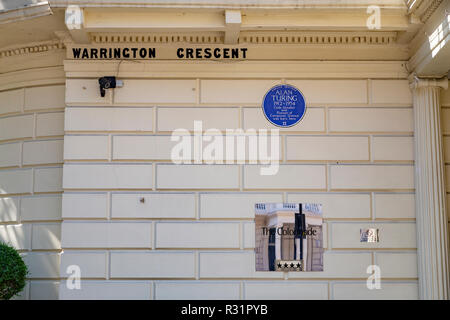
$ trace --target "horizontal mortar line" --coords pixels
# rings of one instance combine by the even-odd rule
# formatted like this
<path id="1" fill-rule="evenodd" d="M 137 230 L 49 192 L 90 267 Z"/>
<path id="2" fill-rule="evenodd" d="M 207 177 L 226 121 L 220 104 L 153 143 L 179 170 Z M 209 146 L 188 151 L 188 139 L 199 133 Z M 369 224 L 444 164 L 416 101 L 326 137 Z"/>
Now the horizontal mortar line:
<path id="1" fill-rule="evenodd" d="M 0 199 L 3 198 L 13 197 L 24 196 L 29 196 L 34 195 L 30 192 L 26 192 L 28 193 L 10 193 L 0 194 Z"/>
<path id="2" fill-rule="evenodd" d="M 406 136 L 411 136 L 415 133 L 412 131 L 334 131 L 330 130 L 328 134 L 332 135 L 336 134 L 357 135 L 384 135 L 395 136 L 399 135 Z"/>
<path id="3" fill-rule="evenodd" d="M 234 248 L 206 247 L 201 248 L 195 247 L 156 247 L 154 250 L 150 244 L 148 247 L 62 247 L 62 250 L 77 250 L 81 251 L 98 250 L 123 251 L 128 251 L 125 253 L 140 252 L 175 252 L 179 251 L 179 253 L 183 253 L 183 252 L 196 250 L 203 251 L 212 251 L 219 252 L 223 251 L 228 252 L 240 252 L 253 251 L 255 248 L 244 248 L 242 249 L 238 246 Z"/>
<path id="4" fill-rule="evenodd" d="M 59 138 L 62 139 L 64 138 L 64 134 L 60 135 L 56 135 L 44 136 L 35 136 L 37 137 L 33 140 L 46 139 L 55 139 Z"/>
<path id="5" fill-rule="evenodd" d="M 140 192 L 138 191 L 147 192 L 151 192 L 155 193 L 155 191 L 165 191 L 184 192 L 188 191 L 192 192 L 211 191 L 216 191 L 214 192 L 223 191 L 229 191 L 238 192 L 240 188 L 221 189 L 217 189 L 213 188 L 209 189 L 182 189 L 160 188 L 156 188 L 156 190 L 152 188 L 129 188 L 125 189 L 115 188 L 108 189 L 106 188 L 90 189 L 64 188 L 64 192 L 73 192 L 77 191 L 82 192 L 95 192 L 106 191 L 104 192 L 111 191 L 120 191 L 124 192 L 129 191 L 135 191 Z"/>
<path id="6" fill-rule="evenodd" d="M 54 219 L 50 219 L 46 220 L 45 219 L 41 220 L 26 220 L 22 219 L 21 222 L 17 221 L 0 221 L 0 225 L 9 225 L 26 224 L 30 224 L 49 223 L 61 223 L 62 221 L 62 219 L 58 220 Z"/>
<path id="7" fill-rule="evenodd" d="M 255 249 L 253 248 L 243 248 L 241 249 L 238 244 L 236 247 L 183 247 L 158 247 L 157 244 L 154 250 L 155 251 L 173 251 L 188 250 L 209 251 L 221 252 L 222 251 L 231 252 L 229 251 L 237 252 L 235 251 L 241 252 L 252 251 Z"/>
<path id="8" fill-rule="evenodd" d="M 373 163 L 378 164 L 384 164 L 382 163 L 391 164 L 401 164 L 410 165 L 414 165 L 415 161 L 413 160 L 374 160 Z"/>
<path id="9" fill-rule="evenodd" d="M 372 220 L 375 221 L 385 222 L 394 221 L 406 221 L 415 222 L 416 220 L 416 218 L 376 218 Z"/>
<path id="10" fill-rule="evenodd" d="M 287 160 L 286 163 L 289 164 L 346 164 L 369 164 L 376 163 L 377 165 L 384 164 L 412 165 L 415 162 L 412 160 L 377 160 L 373 162 L 369 160 L 319 160 L 310 159 L 306 160 Z M 171 159 L 155 159 L 151 158 L 143 159 L 137 159 L 127 158 L 117 159 L 117 158 L 110 161 L 114 163 L 131 162 L 147 163 L 145 162 L 166 163 L 173 163 Z M 226 163 L 225 159 L 222 160 L 222 162 L 214 161 L 214 163 L 208 163 L 204 160 L 199 164 L 220 165 L 235 165 L 239 164 L 256 165 L 263 165 L 267 166 L 272 165 L 269 163 L 258 161 L 254 163 L 249 160 L 242 162 L 237 163 L 235 160 L 231 163 Z M 66 159 L 65 162 L 97 162 L 102 161 L 109 162 L 108 160 L 104 159 Z M 180 164 L 178 165 L 195 164 L 194 159 L 191 159 L 190 162 Z M 277 159 L 280 165 L 284 164 L 281 159 Z"/>
<path id="11" fill-rule="evenodd" d="M 38 249 L 32 248 L 31 253 L 35 253 L 33 252 L 40 253 L 62 253 L 62 249 Z"/>
<path id="12" fill-rule="evenodd" d="M 36 113 L 39 114 L 57 112 L 63 112 L 65 111 L 65 107 L 62 107 L 58 108 L 52 108 L 32 109 L 26 109 L 23 111 L 18 111 L 5 113 L 1 113 L 0 115 L 0 119 L 24 115 L 32 115 Z"/>
<path id="13" fill-rule="evenodd" d="M 417 220 L 414 218 L 374 218 L 376 219 L 368 218 L 353 218 L 349 217 L 343 218 L 329 218 L 323 217 L 323 221 L 328 222 L 338 222 L 345 221 L 366 222 L 376 222 L 374 221 L 382 222 L 386 222 L 393 221 L 391 222 L 402 221 L 409 221 L 413 222 Z"/>
<path id="14" fill-rule="evenodd" d="M 414 193 L 415 191 L 415 189 L 403 189 L 399 188 L 399 189 L 379 188 L 367 188 L 353 189 L 349 188 L 347 189 L 341 188 L 343 189 L 332 189 L 329 191 L 338 192 L 359 192 L 357 191 L 364 192 L 362 191 L 369 192 L 380 192 L 399 193 Z"/>
<path id="15" fill-rule="evenodd" d="M 204 280 L 219 282 L 238 281 L 244 280 L 253 282 L 292 281 L 317 282 L 318 281 L 367 281 L 367 278 L 351 277 L 317 277 L 313 275 L 310 278 L 298 277 L 289 277 L 285 279 L 281 277 L 276 278 L 254 277 L 256 278 L 246 277 L 201 277 L 198 279 L 187 277 L 178 278 L 174 277 L 116 277 L 108 279 L 101 277 L 91 277 L 81 278 L 81 280 L 94 281 L 104 280 L 110 282 L 129 280 L 137 281 L 138 280 L 146 281 L 150 280 L 157 281 L 162 281 L 173 280 L 181 282 L 198 283 Z M 417 277 L 406 278 L 388 277 L 381 277 L 380 281 L 418 281 Z M 61 277 L 59 278 L 50 278 L 52 279 L 65 280 L 69 277 Z M 27 280 L 41 280 L 38 278 L 27 278 Z M 311 271 L 310 273 L 314 273 L 317 271 Z M 304 276 L 311 276 L 310 274 Z M 46 280 L 47 278 L 41 278 Z"/>
<path id="16" fill-rule="evenodd" d="M 261 108 L 261 102 L 247 102 L 243 103 L 238 101 L 234 102 L 214 102 L 202 101 L 198 104 L 193 102 L 160 102 L 154 101 L 132 102 L 113 102 L 109 103 L 93 101 L 91 102 L 69 102 L 65 104 L 70 108 L 83 107 L 89 107 L 93 106 L 98 107 L 144 108 L 152 108 L 156 107 L 171 108 L 193 108 L 197 107 L 206 108 L 235 108 L 239 107 L 250 108 Z M 307 108 L 323 108 L 327 107 L 334 108 L 379 108 L 377 109 L 386 108 L 398 108 L 409 109 L 414 107 L 410 104 L 406 103 L 371 103 L 349 102 L 341 102 L 337 103 L 325 102 L 311 102 L 307 104 Z M 56 109 L 47 109 L 51 111 L 60 110 L 60 108 Z M 42 112 L 39 108 L 34 112 Z M 28 112 L 32 112 L 32 110 L 28 110 Z M 125 77 L 123 81 L 127 80 Z M 177 80 L 181 80 L 178 77 Z"/>
<path id="17" fill-rule="evenodd" d="M 369 135 L 384 136 L 405 136 L 412 137 L 414 136 L 413 132 L 379 131 L 339 131 L 327 132 L 323 130 L 305 131 L 307 130 L 280 130 L 279 134 L 283 136 L 286 135 L 313 135 L 336 136 L 344 135 L 349 136 L 365 136 Z M 82 134 L 89 135 L 110 134 L 125 135 L 137 135 L 160 136 L 158 135 L 171 136 L 175 128 L 172 130 L 149 131 L 117 130 L 73 130 L 65 131 L 66 135 Z M 244 127 L 246 128 L 232 127 L 234 128 L 217 129 L 225 133 L 226 129 L 234 130 L 239 129 L 247 130 L 249 129 L 262 130 L 279 129 L 275 127 L 250 128 Z M 181 134 L 176 135 L 193 135 L 195 131 L 186 129 L 188 132 Z M 206 134 L 206 130 L 204 130 L 200 133 Z M 26 138 L 31 139 L 31 136 Z M 16 138 L 19 139 L 26 139 L 24 138 Z M 2 140 L 1 142 L 9 140 Z M 56 137 L 55 135 L 50 137 Z"/>
<path id="18" fill-rule="evenodd" d="M 69 221 L 84 221 L 88 222 L 93 221 L 109 221 L 106 216 L 104 218 L 94 217 L 62 217 L 62 222 Z"/>
<path id="19" fill-rule="evenodd" d="M 245 188 L 244 186 L 243 191 L 255 192 L 259 191 L 260 192 L 266 191 L 271 192 L 324 192 L 328 190 L 325 188 L 319 188 L 315 189 L 307 188 L 288 188 L 284 187 L 276 188 Z"/>
<path id="20" fill-rule="evenodd" d="M 114 251 L 127 250 L 131 250 L 131 252 L 142 251 L 149 251 L 153 252 L 156 250 L 153 250 L 151 244 L 149 244 L 148 247 L 62 247 L 63 252 L 66 250 L 77 250 L 81 251 L 102 250 L 109 250 Z"/>
<path id="21" fill-rule="evenodd" d="M 156 191 L 152 188 L 75 188 L 63 188 L 64 192 L 83 192 L 87 193 L 92 192 L 106 192 L 110 191 L 125 192 L 151 192 L 155 193 L 155 191 L 176 192 L 202 192 L 206 193 L 219 192 L 237 193 L 241 190 L 237 188 L 224 189 L 208 188 L 199 189 L 201 188 L 156 188 Z M 298 192 L 321 193 L 367 193 L 371 192 L 388 193 L 414 193 L 416 189 L 332 189 L 328 191 L 327 189 L 305 189 L 285 188 L 281 187 L 276 189 L 265 188 L 251 189 L 252 188 L 245 189 L 239 193 L 271 192 L 284 192 L 293 193 Z M 26 195 L 31 193 L 23 193 L 19 194 L 2 194 L 6 196 L 17 195 Z"/>
<path id="22" fill-rule="evenodd" d="M 83 280 L 90 281 L 90 280 L 101 281 L 99 280 L 109 281 L 109 278 L 108 280 L 106 275 L 103 277 L 81 277 L 80 280 L 83 281 Z M 60 280 L 65 280 L 69 279 L 69 277 L 63 276 L 62 277 L 61 275 Z"/>
<path id="23" fill-rule="evenodd" d="M 133 280 L 178 280 L 196 280 L 196 278 L 195 276 L 191 277 L 115 277 L 109 276 L 111 277 L 107 280 L 112 282 L 114 281 Z"/>
<path id="24" fill-rule="evenodd" d="M 37 137 L 36 138 L 30 137 L 17 138 L 2 140 L 0 140 L 0 145 L 5 144 L 7 144 L 15 142 L 37 142 L 51 140 L 63 140 L 64 138 L 63 134 L 58 136 L 50 136 L 50 138 L 48 139 L 42 139 L 42 140 Z"/>
<path id="25" fill-rule="evenodd" d="M 46 195 L 59 194 L 63 194 L 63 191 L 49 191 L 47 192 L 34 192 L 34 195 Z"/>
<path id="26" fill-rule="evenodd" d="M 25 164 L 21 167 L 24 168 L 35 168 L 48 167 L 52 166 L 53 167 L 55 166 L 62 167 L 63 163 L 62 161 L 60 162 L 55 163 L 51 163 L 33 164 Z"/>
<path id="27" fill-rule="evenodd" d="M 110 221 L 152 221 L 156 222 L 165 221 L 199 221 L 194 217 L 189 218 L 177 217 L 111 217 Z M 165 219 L 163 220 L 160 219 Z"/>
<path id="28" fill-rule="evenodd" d="M 232 218 L 226 218 L 228 217 L 220 218 L 209 218 L 197 219 L 194 217 L 190 218 L 176 217 L 112 217 L 111 219 L 101 218 L 77 217 L 72 218 L 70 217 L 63 217 L 63 221 L 114 221 L 118 222 L 123 221 L 130 222 L 134 221 L 139 222 L 145 221 L 156 222 L 170 222 L 174 221 L 195 222 L 201 221 L 208 222 L 206 221 L 219 222 L 221 221 L 226 222 L 231 222 L 235 221 L 236 223 L 243 222 L 253 222 L 253 218 L 238 218 L 240 217 Z"/>
<path id="29" fill-rule="evenodd" d="M 21 169 L 40 168 L 57 167 L 61 167 L 62 169 L 63 162 L 59 163 L 54 163 L 36 164 L 32 164 L 20 166 L 21 165 L 6 167 L 0 167 L 0 171 L 5 171 L 10 170 Z"/>
<path id="30" fill-rule="evenodd" d="M 27 109 L 23 110 L 5 113 L 1 113 L 0 115 L 0 119 L 4 117 L 18 116 L 23 115 L 31 115 L 36 113 L 38 114 L 45 113 L 60 112 L 64 112 L 65 110 L 65 105 L 64 107 L 50 108 L 29 109 Z"/>
<path id="31" fill-rule="evenodd" d="M 85 162 L 94 163 L 108 163 L 112 162 L 108 159 L 64 159 L 64 164 L 69 163 L 87 163 Z"/>
<path id="32" fill-rule="evenodd" d="M 31 136 L 26 136 L 28 137 L 15 138 L 0 140 L 0 144 L 4 144 L 12 142 L 27 141 L 37 141 Z"/>
<path id="33" fill-rule="evenodd" d="M 367 251 L 409 251 L 413 250 L 415 251 L 418 249 L 416 248 L 335 248 L 331 247 L 330 250 L 331 251 L 358 251 L 362 250 Z"/>
<path id="34" fill-rule="evenodd" d="M 63 280 L 62 278 L 58 277 L 52 277 L 48 278 L 42 277 L 44 278 L 26 278 L 26 280 L 33 281 L 58 281 Z"/>

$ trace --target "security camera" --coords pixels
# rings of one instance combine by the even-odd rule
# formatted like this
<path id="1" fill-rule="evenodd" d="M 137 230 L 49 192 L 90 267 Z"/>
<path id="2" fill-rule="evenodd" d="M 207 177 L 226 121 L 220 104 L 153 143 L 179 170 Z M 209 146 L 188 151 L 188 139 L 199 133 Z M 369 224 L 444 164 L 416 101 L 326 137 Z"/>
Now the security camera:
<path id="1" fill-rule="evenodd" d="M 116 80 L 116 77 L 114 76 L 105 76 L 98 79 L 100 90 L 101 97 L 105 97 L 105 90 L 111 88 L 122 87 L 123 85 L 123 81 L 121 80 Z"/>

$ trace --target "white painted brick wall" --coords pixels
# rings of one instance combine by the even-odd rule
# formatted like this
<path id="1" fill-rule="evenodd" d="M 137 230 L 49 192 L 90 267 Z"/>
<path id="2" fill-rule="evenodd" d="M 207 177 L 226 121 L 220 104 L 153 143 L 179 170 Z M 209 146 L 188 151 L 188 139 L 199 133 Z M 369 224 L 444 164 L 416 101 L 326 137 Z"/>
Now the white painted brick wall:
<path id="1" fill-rule="evenodd" d="M 64 135 L 64 112 L 55 112 L 51 113 L 47 113 L 37 114 L 36 127 L 36 135 L 40 137 L 53 136 L 60 136 Z"/>
<path id="2" fill-rule="evenodd" d="M 98 159 L 107 160 L 109 157 L 109 152 L 108 141 L 109 137 L 105 135 L 88 135 L 84 136 L 76 135 L 66 135 L 64 138 L 64 159 L 68 160 L 89 159 Z"/>
<path id="3" fill-rule="evenodd" d="M 412 106 L 412 95 L 408 80 L 371 80 L 372 88 L 372 103 L 385 105 L 388 104 L 397 104 L 409 106 Z"/>
<path id="4" fill-rule="evenodd" d="M 416 236 L 415 229 L 416 227 L 414 223 L 346 223 L 336 222 L 331 224 L 331 244 L 332 248 L 416 248 Z M 371 243 L 359 242 L 360 230 L 366 228 L 379 228 L 379 242 Z"/>
<path id="5" fill-rule="evenodd" d="M 194 128 L 194 121 L 202 121 L 202 130 L 213 129 L 219 129 L 219 130 L 240 128 L 239 121 L 239 108 L 184 108 L 168 107 L 166 108 L 158 108 L 157 112 L 158 118 L 157 127 L 159 131 L 167 131 L 171 132 L 177 129 L 184 129 L 192 131 Z"/>
<path id="6" fill-rule="evenodd" d="M 213 219 L 220 218 L 233 218 L 237 219 L 242 218 L 253 219 L 255 214 L 255 203 L 273 203 L 282 202 L 282 194 L 266 193 L 257 194 L 253 193 L 228 193 L 224 194 L 210 193 L 200 194 L 200 218 L 209 218 Z"/>
<path id="7" fill-rule="evenodd" d="M 414 161 L 414 137 L 396 137 L 374 136 L 373 139 L 373 159 L 376 160 L 408 161 Z"/>
<path id="8" fill-rule="evenodd" d="M 26 88 L 25 91 L 25 110 L 55 109 L 56 108 L 61 109 L 65 107 L 65 85 L 57 85 L 55 86 L 45 86 Z"/>
<path id="9" fill-rule="evenodd" d="M 261 167 L 266 167 L 268 166 L 252 165 L 244 165 L 244 187 L 247 189 L 326 189 L 326 177 L 325 166 L 321 165 L 280 165 L 278 172 L 274 175 L 261 175 L 260 172 Z"/>
<path id="10" fill-rule="evenodd" d="M 32 224 L 17 224 L 15 225 L 0 225 L 0 241 L 4 242 L 9 243 L 17 249 L 20 250 L 31 250 L 31 230 Z"/>
<path id="11" fill-rule="evenodd" d="M 6 144 L 1 144 L 0 147 L 0 167 L 8 167 L 19 166 L 20 164 L 21 144 L 19 143 L 8 143 Z"/>
<path id="12" fill-rule="evenodd" d="M 418 299 L 418 286 L 417 282 L 395 282 L 389 283 L 383 282 L 381 289 L 377 290 L 368 290 L 365 280 L 361 282 L 339 283 L 332 283 L 332 298 L 338 300 L 345 300 L 358 298 L 360 300 L 414 300 Z"/>
<path id="13" fill-rule="evenodd" d="M 365 104 L 368 102 L 367 93 L 367 80 L 307 80 L 288 80 L 287 83 L 295 86 L 300 89 L 307 103 L 334 104 Z"/>
<path id="14" fill-rule="evenodd" d="M 60 289 L 60 294 L 59 298 L 63 300 L 147 300 L 151 299 L 151 283 L 147 281 L 106 281 L 84 280 L 81 290 L 71 290 L 66 287 L 65 283 L 61 283 Z"/>
<path id="15" fill-rule="evenodd" d="M 22 110 L 24 95 L 24 89 L 18 89 L 14 90 L 9 90 L 0 92 L 0 114 L 5 114 L 12 113 L 21 112 Z"/>
<path id="16" fill-rule="evenodd" d="M 5 198 L 0 198 L 0 222 L 15 222 L 18 220 L 19 214 L 20 198 L 16 197 L 3 197 Z"/>
<path id="17" fill-rule="evenodd" d="M 61 234 L 61 223 L 45 224 L 37 224 L 37 223 L 33 225 L 32 232 L 32 250 L 56 250 L 61 248 L 61 242 L 60 244 Z"/>
<path id="18" fill-rule="evenodd" d="M 200 278 L 263 278 L 278 279 L 283 278 L 283 273 L 279 272 L 256 272 L 255 267 L 255 254 L 251 251 L 242 251 L 238 252 L 199 252 L 200 259 L 199 266 L 200 274 Z"/>
<path id="19" fill-rule="evenodd" d="M 414 189 L 414 167 L 411 165 L 332 165 L 330 170 L 331 176 L 331 188 L 334 189 Z"/>
<path id="20" fill-rule="evenodd" d="M 31 281 L 30 288 L 30 300 L 57 300 L 59 295 L 59 290 L 60 282 L 58 281 Z"/>
<path id="21" fill-rule="evenodd" d="M 413 118 L 412 109 L 408 108 L 331 108 L 329 111 L 329 130 L 332 132 L 413 132 Z"/>
<path id="22" fill-rule="evenodd" d="M 13 170 L 0 170 L 0 189 L 3 194 L 7 194 L 30 193 L 32 190 L 32 169 L 17 169 Z"/>
<path id="23" fill-rule="evenodd" d="M 299 203 L 309 202 L 310 203 L 318 203 L 322 204 L 323 218 L 332 219 L 347 218 L 362 219 L 366 219 L 370 218 L 371 206 L 371 198 L 369 194 L 332 193 L 303 193 L 299 194 L 291 193 L 288 196 L 288 202 Z"/>
<path id="24" fill-rule="evenodd" d="M 415 218 L 415 203 L 414 194 L 395 194 L 377 193 L 374 195 L 375 207 L 375 212 L 376 218 L 389 219 L 395 218 L 404 219 L 411 219 Z"/>
<path id="25" fill-rule="evenodd" d="M 115 252 L 110 252 L 110 277 L 113 278 L 193 278 L 195 275 L 195 257 L 193 252 L 183 252 L 179 251 L 163 252 Z"/>
<path id="26" fill-rule="evenodd" d="M 237 165 L 175 165 L 157 164 L 157 188 L 160 189 L 234 189 L 239 188 L 239 169 Z"/>
<path id="27" fill-rule="evenodd" d="M 55 192 L 62 191 L 63 169 L 61 168 L 39 168 L 34 170 L 34 192 Z"/>
<path id="28" fill-rule="evenodd" d="M 334 299 L 382 297 L 379 293 L 367 292 L 365 284 L 367 266 L 376 263 L 382 268 L 382 277 L 390 280 L 383 288 L 387 298 L 395 299 L 404 294 L 408 298 L 417 297 L 416 246 L 414 212 L 413 121 L 410 92 L 406 80 L 330 80 L 290 79 L 286 82 L 298 86 L 306 96 L 308 108 L 304 119 L 295 126 L 281 130 L 281 148 L 283 157 L 278 173 L 273 176 L 260 176 L 260 165 L 221 165 L 193 164 L 176 166 L 170 163 L 171 131 L 178 128 L 193 130 L 194 120 L 203 120 L 203 131 L 212 128 L 274 128 L 261 113 L 260 103 L 267 90 L 282 79 L 125 79 L 125 87 L 107 91 L 105 98 L 99 98 L 97 81 L 93 79 L 67 79 L 64 157 L 64 182 L 61 277 L 66 278 L 65 266 L 78 263 L 85 271 L 84 278 L 109 280 L 84 280 L 85 285 L 79 293 L 61 286 L 61 299 L 95 298 L 178 299 L 188 298 L 247 299 L 277 298 L 282 299 Z M 324 271 L 301 273 L 255 272 L 253 205 L 261 202 L 314 202 L 323 204 L 324 224 Z M 359 243 L 360 228 L 380 228 L 380 244 Z"/>
<path id="29" fill-rule="evenodd" d="M 34 123 L 33 125 L 34 116 L 30 114 L 25 115 L 15 116 L 0 118 L 0 141 L 3 140 L 15 139 L 24 138 L 29 138 L 33 137 Z"/>
<path id="30" fill-rule="evenodd" d="M 286 140 L 287 160 L 362 160 L 369 160 L 369 145 L 367 137 L 355 137 L 341 136 L 337 137 L 327 136 L 287 136 Z"/>
<path id="31" fill-rule="evenodd" d="M 168 219 L 177 218 L 194 218 L 196 214 L 195 211 L 195 195 L 191 193 L 190 194 L 172 193 L 155 193 L 151 194 L 147 193 L 138 194 L 132 193 L 113 193 L 111 202 L 112 206 L 111 218 L 120 218 L 124 219 L 131 218 L 164 218 Z"/>
<path id="32" fill-rule="evenodd" d="M 279 128 L 275 126 L 268 122 L 260 108 L 243 108 L 243 126 L 245 130 L 252 129 L 280 129 L 280 132 L 290 131 L 309 132 L 325 132 L 325 112 L 323 108 L 308 108 L 305 114 L 303 119 L 297 124 L 291 127 L 287 128 Z"/>
<path id="33" fill-rule="evenodd" d="M 64 135 L 64 84 L 41 85 L 0 92 L 0 194 L 21 194 L 12 198 L 0 197 L 0 221 L 9 225 L 0 225 L 0 241 L 9 242 L 19 250 L 27 250 L 23 255 L 30 271 L 28 278 L 37 280 L 29 280 L 22 299 L 57 299 L 59 284 L 59 264 L 61 229 L 60 223 L 61 217 L 62 168 L 54 165 L 63 163 L 63 141 L 59 136 Z M 10 170 L 4 167 L 19 167 Z"/>
<path id="34" fill-rule="evenodd" d="M 57 140 L 53 140 L 35 141 L 24 142 L 23 147 L 23 165 L 53 164 L 59 163 L 63 163 L 63 149 L 64 141 L 61 139 Z"/>
<path id="35" fill-rule="evenodd" d="M 83 251 L 79 251 L 65 250 L 61 257 L 60 273 L 62 277 L 70 277 L 73 271 L 68 273 L 67 271 L 70 271 L 69 267 L 74 265 L 80 268 L 82 278 L 95 278 L 106 279 L 107 275 L 107 267 L 108 257 L 106 251 L 91 251 L 87 252 Z M 84 286 L 84 280 L 82 286 Z"/>
<path id="36" fill-rule="evenodd" d="M 244 290 L 245 294 L 245 299 L 255 300 L 260 299 L 283 300 L 323 300 L 328 299 L 328 284 L 325 282 L 311 282 L 307 281 L 297 282 L 276 282 L 272 281 L 270 282 L 245 282 L 245 286 Z"/>
<path id="37" fill-rule="evenodd" d="M 36 278 L 40 279 L 45 278 L 59 278 L 60 253 L 51 253 L 33 252 L 23 254 L 24 261 L 30 269 L 30 273 L 29 278 L 33 279 Z"/>
<path id="38" fill-rule="evenodd" d="M 86 108 L 81 108 L 71 107 L 66 109 L 65 116 L 65 130 L 68 131 L 153 131 L 153 108 L 96 108 L 92 107 Z"/>
<path id="39" fill-rule="evenodd" d="M 113 136 L 113 160 L 134 159 L 140 160 L 144 159 L 165 160 L 171 160 L 171 149 L 179 142 L 172 142 L 170 135 L 162 136 L 147 136 L 125 135 Z"/>
<path id="40" fill-rule="evenodd" d="M 66 79 L 66 84 L 65 101 L 67 105 L 81 105 L 85 104 L 94 105 L 106 105 L 111 103 L 111 90 L 106 90 L 106 94 L 105 97 L 101 97 L 99 93 L 99 84 L 97 79 Z"/>
<path id="41" fill-rule="evenodd" d="M 281 83 L 277 80 L 238 80 L 235 79 L 231 80 L 201 80 L 201 94 L 200 99 L 202 103 L 239 104 L 260 104 L 266 92 L 272 87 Z"/>
<path id="42" fill-rule="evenodd" d="M 136 80 L 128 79 L 122 88 L 117 88 L 114 93 L 114 103 L 118 104 L 139 103 L 145 104 L 154 103 L 196 103 L 196 80 L 147 80 Z"/>
<path id="43" fill-rule="evenodd" d="M 152 166 L 147 164 L 109 164 L 105 165 L 101 164 L 64 164 L 64 174 L 63 186 L 67 189 L 112 189 L 116 188 L 123 189 L 139 189 L 152 188 Z"/>
<path id="44" fill-rule="evenodd" d="M 204 300 L 217 300 L 215 299 L 235 300 L 240 299 L 240 286 L 239 282 L 191 281 L 186 281 L 181 282 L 167 281 L 159 281 L 155 282 L 155 299 L 162 300 L 193 300 L 197 299 Z"/>
<path id="45" fill-rule="evenodd" d="M 151 248 L 152 242 L 152 230 L 151 223 L 143 222 L 136 223 L 128 222 L 116 222 L 112 223 L 104 222 L 62 222 L 62 247 L 65 248 Z"/>
<path id="46" fill-rule="evenodd" d="M 43 195 L 41 196 L 22 197 L 20 203 L 20 215 L 22 221 L 34 221 L 57 220 L 61 220 L 61 213 L 62 209 L 61 202 L 62 202 L 61 195 Z"/>
<path id="47" fill-rule="evenodd" d="M 382 278 L 418 278 L 417 267 L 417 252 L 375 252 L 375 264 L 380 267 L 381 275 Z"/>
<path id="48" fill-rule="evenodd" d="M 106 219 L 108 215 L 108 206 L 107 201 L 108 201 L 106 193 L 96 193 L 92 194 L 84 193 L 69 193 L 65 192 L 63 195 L 62 204 L 62 213 L 64 219 L 71 218 L 100 218 Z"/>
<path id="49" fill-rule="evenodd" d="M 239 248 L 240 244 L 240 235 L 239 224 L 235 223 L 213 223 L 189 222 L 185 223 L 180 222 L 176 223 L 156 223 L 156 247 L 159 248 Z"/>

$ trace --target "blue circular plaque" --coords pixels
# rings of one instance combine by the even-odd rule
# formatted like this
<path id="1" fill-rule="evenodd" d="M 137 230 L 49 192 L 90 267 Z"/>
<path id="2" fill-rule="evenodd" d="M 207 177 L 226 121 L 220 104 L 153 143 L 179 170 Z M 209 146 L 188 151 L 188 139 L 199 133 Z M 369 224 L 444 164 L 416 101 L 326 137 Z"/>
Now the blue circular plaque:
<path id="1" fill-rule="evenodd" d="M 290 127 L 295 125 L 303 118 L 306 112 L 306 103 L 303 94 L 298 89 L 291 85 L 282 84 L 284 85 L 276 85 L 269 90 L 264 97 L 262 106 L 265 116 L 269 122 L 276 126 L 283 127 Z"/>

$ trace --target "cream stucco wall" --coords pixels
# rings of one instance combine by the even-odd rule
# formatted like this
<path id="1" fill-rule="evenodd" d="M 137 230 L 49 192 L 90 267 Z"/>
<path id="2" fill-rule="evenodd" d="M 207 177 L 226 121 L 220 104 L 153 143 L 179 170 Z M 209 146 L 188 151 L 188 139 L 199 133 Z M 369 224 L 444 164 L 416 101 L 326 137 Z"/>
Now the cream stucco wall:
<path id="1" fill-rule="evenodd" d="M 7 72 L 0 75 L 0 240 L 9 242 L 20 251 L 30 271 L 26 287 L 19 298 L 24 299 L 58 299 L 61 227 L 63 141 L 64 133 L 65 80 L 63 76 L 62 59 L 58 51 L 42 53 L 41 58 L 31 55 L 19 58 L 29 62 L 22 65 L 25 70 Z M 8 62 L 17 69 L 20 65 L 13 58 Z M 6 62 L 3 58 L 2 64 Z"/>
<path id="2" fill-rule="evenodd" d="M 136 298 L 140 299 L 221 298 L 343 299 L 348 298 L 417 298 L 416 236 L 414 206 L 414 174 L 412 100 L 408 81 L 398 76 L 395 64 L 381 62 L 378 67 L 384 74 L 368 76 L 362 71 L 356 75 L 354 63 L 341 64 L 339 73 L 325 63 L 289 62 L 294 69 L 318 70 L 309 76 L 278 64 L 278 71 L 269 76 L 256 73 L 273 70 L 274 62 L 240 63 L 239 68 L 221 63 L 185 62 L 181 63 L 147 62 L 143 68 L 131 63 L 123 63 L 120 68 L 125 87 L 109 91 L 104 99 L 99 96 L 96 77 L 113 68 L 109 62 L 67 63 L 64 165 L 61 279 L 67 278 L 67 265 L 79 264 L 84 279 L 81 290 L 68 290 L 61 281 L 60 298 Z M 272 85 L 284 82 L 294 84 L 305 93 L 309 108 L 301 124 L 282 131 L 282 160 L 279 172 L 276 176 L 260 176 L 257 165 L 174 165 L 170 163 L 170 132 L 177 128 L 191 128 L 194 120 L 204 120 L 204 128 L 270 128 L 260 109 L 261 98 Z M 254 272 L 254 204 L 258 202 L 299 202 L 299 200 L 324 203 L 325 241 L 324 273 L 294 273 Z M 382 268 L 383 290 L 367 290 L 366 285 L 366 267 L 375 263 Z M 359 228 L 379 227 L 381 242 L 377 244 L 359 243 Z M 191 72 L 181 74 L 185 67 Z M 328 76 L 320 77 L 326 69 Z M 367 69 L 362 62 L 359 69 Z"/>

